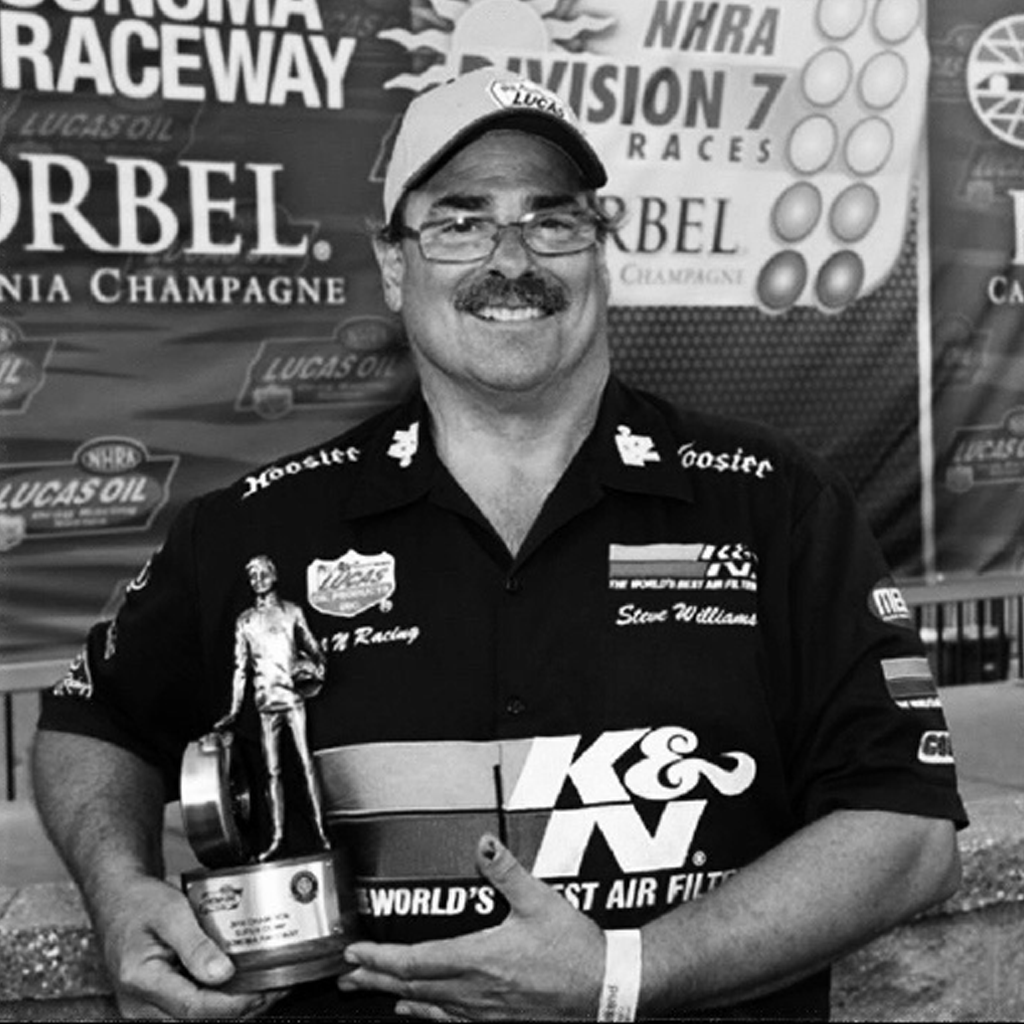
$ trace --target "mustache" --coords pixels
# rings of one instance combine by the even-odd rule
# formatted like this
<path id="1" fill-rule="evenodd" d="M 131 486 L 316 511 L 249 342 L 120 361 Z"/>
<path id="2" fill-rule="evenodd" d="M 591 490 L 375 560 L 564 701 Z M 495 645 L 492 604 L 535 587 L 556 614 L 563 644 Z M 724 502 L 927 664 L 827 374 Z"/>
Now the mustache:
<path id="1" fill-rule="evenodd" d="M 489 306 L 501 305 L 513 307 L 533 306 L 541 309 L 546 313 L 557 313 L 568 307 L 569 297 L 564 287 L 557 282 L 548 280 L 533 273 L 528 273 L 512 280 L 501 275 L 486 276 L 470 282 L 456 292 L 453 305 L 461 312 L 475 313 Z"/>

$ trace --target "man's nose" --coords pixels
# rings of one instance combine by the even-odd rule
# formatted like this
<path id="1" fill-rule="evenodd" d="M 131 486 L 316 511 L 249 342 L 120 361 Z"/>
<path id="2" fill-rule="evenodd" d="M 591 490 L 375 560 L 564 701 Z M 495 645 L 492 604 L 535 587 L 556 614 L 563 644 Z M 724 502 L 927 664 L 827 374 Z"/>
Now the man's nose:
<path id="1" fill-rule="evenodd" d="M 523 225 L 515 223 L 498 226 L 495 249 L 491 256 L 489 263 L 510 277 L 517 277 L 525 270 L 533 265 L 533 254 L 526 244 L 523 232 Z"/>

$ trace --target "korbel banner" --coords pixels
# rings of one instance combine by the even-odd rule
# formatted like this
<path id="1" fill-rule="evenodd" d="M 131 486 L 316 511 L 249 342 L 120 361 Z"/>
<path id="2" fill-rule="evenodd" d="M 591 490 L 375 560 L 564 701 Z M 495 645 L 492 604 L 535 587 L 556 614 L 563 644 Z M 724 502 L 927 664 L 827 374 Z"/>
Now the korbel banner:
<path id="1" fill-rule="evenodd" d="M 240 477 L 256 479 L 279 454 L 305 446 L 345 454 L 331 439 L 402 394 L 414 381 L 401 329 L 384 306 L 369 240 L 396 122 L 411 98 L 453 73 L 486 64 L 517 70 L 576 112 L 611 171 L 604 202 L 625 218 L 607 245 L 614 286 L 611 331 L 616 370 L 634 383 L 703 409 L 773 422 L 830 459 L 853 483 L 894 565 L 905 574 L 1020 568 L 1020 498 L 1024 410 L 1020 384 L 1024 190 L 1022 17 L 1010 0 L 962 4 L 942 0 L 804 0 L 715 3 L 651 0 L 0 0 L 0 647 L 6 664 L 72 653 L 89 623 L 113 610 L 185 499 Z"/>

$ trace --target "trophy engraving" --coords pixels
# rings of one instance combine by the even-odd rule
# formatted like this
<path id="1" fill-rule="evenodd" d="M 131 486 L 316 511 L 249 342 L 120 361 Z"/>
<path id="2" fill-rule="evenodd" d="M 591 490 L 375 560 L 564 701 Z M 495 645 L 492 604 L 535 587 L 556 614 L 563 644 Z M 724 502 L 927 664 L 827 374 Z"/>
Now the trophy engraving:
<path id="1" fill-rule="evenodd" d="M 271 559 L 261 554 L 247 562 L 246 571 L 255 600 L 236 620 L 231 705 L 210 733 L 189 744 L 182 763 L 181 802 L 186 834 L 199 861 L 211 869 L 184 873 L 181 883 L 202 926 L 234 960 L 237 971 L 225 988 L 234 991 L 251 991 L 284 986 L 345 971 L 343 950 L 352 939 L 356 916 L 339 851 L 332 851 L 324 826 L 319 784 L 307 740 L 305 702 L 320 693 L 325 675 L 323 655 L 300 607 L 277 594 L 277 569 Z M 253 831 L 254 804 L 250 784 L 236 749 L 235 726 L 249 690 L 259 720 L 261 753 L 266 774 L 265 803 L 270 819 L 271 838 L 264 848 L 254 853 Z M 289 746 L 299 767 L 313 852 L 293 856 L 286 840 L 285 748 Z"/>

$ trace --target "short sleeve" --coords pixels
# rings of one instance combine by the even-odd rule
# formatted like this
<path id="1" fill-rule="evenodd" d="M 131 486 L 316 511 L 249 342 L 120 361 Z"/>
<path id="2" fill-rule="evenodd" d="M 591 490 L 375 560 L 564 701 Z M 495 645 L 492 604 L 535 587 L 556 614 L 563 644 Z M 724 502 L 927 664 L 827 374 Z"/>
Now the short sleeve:
<path id="1" fill-rule="evenodd" d="M 95 624 L 64 678 L 43 695 L 39 728 L 91 736 L 121 746 L 157 767 L 164 777 L 168 800 L 176 796 L 181 755 L 187 743 L 209 729 L 219 710 L 205 686 L 191 543 L 197 506 L 190 503 L 176 518 L 165 542 L 128 586 L 125 599 L 114 619 Z"/>
<path id="2" fill-rule="evenodd" d="M 791 659 L 802 706 L 791 765 L 794 800 L 802 821 L 811 821 L 838 809 L 869 809 L 952 819 L 962 828 L 968 821 L 958 793 L 951 742 L 937 688 L 911 616 L 879 548 L 846 485 L 830 477 L 795 521 L 789 583 L 792 628 Z"/>

